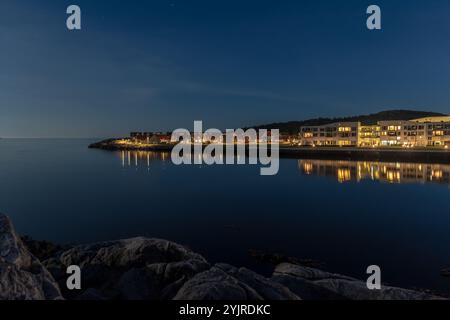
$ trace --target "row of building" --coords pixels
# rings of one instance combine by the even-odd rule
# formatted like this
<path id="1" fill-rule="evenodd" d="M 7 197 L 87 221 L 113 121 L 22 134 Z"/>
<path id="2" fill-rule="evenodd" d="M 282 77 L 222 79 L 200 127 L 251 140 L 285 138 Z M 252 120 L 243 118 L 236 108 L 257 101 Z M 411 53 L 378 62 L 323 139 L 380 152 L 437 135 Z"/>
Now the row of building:
<path id="1" fill-rule="evenodd" d="M 161 132 L 131 132 L 130 135 L 131 141 L 138 143 L 153 144 L 164 144 L 171 143 L 171 133 L 169 132 L 165 133 Z M 266 139 L 272 142 L 271 131 L 267 131 L 267 135 L 264 139 L 258 131 L 254 130 L 254 136 L 244 135 L 242 140 L 246 143 L 258 143 Z M 284 134 L 280 134 L 277 142 L 282 143 L 298 143 L 298 137 Z M 205 136 L 198 137 L 193 133 L 191 133 L 191 138 L 193 143 L 207 143 L 211 142 L 209 138 Z M 239 143 L 240 141 L 237 135 L 235 133 L 234 137 L 235 143 Z M 222 138 L 223 142 L 227 141 L 227 136 L 225 133 Z"/>
<path id="2" fill-rule="evenodd" d="M 342 122 L 334 123 L 318 126 L 305 126 L 300 128 L 299 136 L 280 134 L 278 143 L 285 144 L 292 144 L 304 146 L 329 146 L 374 147 L 387 147 L 391 146 L 404 147 L 450 147 L 450 116 L 443 117 L 429 117 L 406 121 L 400 120 L 384 121 L 380 121 L 375 125 L 362 125 L 361 122 Z M 152 144 L 171 143 L 171 133 L 153 132 L 131 132 L 130 137 L 133 142 Z M 258 135 L 254 135 L 254 137 L 245 137 L 245 143 L 258 143 L 260 139 Z M 193 142 L 202 142 L 200 141 L 195 141 L 193 134 Z M 223 139 L 225 142 L 226 138 L 224 135 Z M 270 136 L 270 130 L 267 135 Z"/>
<path id="3" fill-rule="evenodd" d="M 130 137 L 133 142 L 139 142 L 143 143 L 152 144 L 170 143 L 171 141 L 171 133 L 169 132 L 165 133 L 161 132 L 130 132 Z"/>
<path id="4" fill-rule="evenodd" d="M 424 147 L 435 146 L 450 147 L 450 116 L 443 117 L 429 117 L 406 121 L 380 121 L 375 125 L 363 125 L 359 122 L 347 122 L 335 123 L 319 126 L 305 126 L 300 129 L 300 140 L 299 144 L 305 146 L 342 146 L 365 147 L 402 146 L 400 147 Z"/>

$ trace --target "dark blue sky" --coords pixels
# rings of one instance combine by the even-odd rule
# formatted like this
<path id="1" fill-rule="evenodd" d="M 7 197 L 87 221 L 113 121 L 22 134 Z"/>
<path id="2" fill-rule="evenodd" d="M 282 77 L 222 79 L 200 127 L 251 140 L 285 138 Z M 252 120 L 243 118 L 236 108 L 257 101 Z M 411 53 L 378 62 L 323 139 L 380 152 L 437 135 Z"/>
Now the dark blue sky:
<path id="1" fill-rule="evenodd" d="M 450 0 L 414 1 L 394 0 L 382 1 L 348 0 L 274 1 L 233 1 L 160 0 L 148 1 L 88 0 L 54 1 L 1 0 L 0 8 L 0 137 L 99 137 L 124 135 L 133 130 L 165 130 L 182 127 L 192 127 L 193 120 L 203 120 L 206 127 L 231 128 L 276 121 L 299 120 L 312 117 L 363 114 L 394 108 L 426 110 L 450 113 Z M 366 7 L 377 3 L 382 9 L 384 30 L 373 32 L 366 30 Z M 70 4 L 79 4 L 82 10 L 82 31 L 70 32 L 65 27 L 66 7 Z"/>

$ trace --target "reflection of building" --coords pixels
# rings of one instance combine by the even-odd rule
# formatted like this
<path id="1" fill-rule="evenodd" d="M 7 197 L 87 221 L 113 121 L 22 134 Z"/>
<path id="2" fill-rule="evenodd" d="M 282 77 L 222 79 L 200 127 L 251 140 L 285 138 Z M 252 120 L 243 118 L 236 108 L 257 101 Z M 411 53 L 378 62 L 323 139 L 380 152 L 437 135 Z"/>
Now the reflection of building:
<path id="1" fill-rule="evenodd" d="M 450 188 L 450 165 L 438 164 L 393 163 L 357 161 L 319 160 L 299 160 L 299 168 L 302 173 L 306 175 L 312 175 L 332 177 L 336 178 L 339 182 L 369 180 L 379 181 L 391 183 L 434 183 L 447 184 Z"/>
<path id="2" fill-rule="evenodd" d="M 446 117 L 430 117 L 407 121 L 379 121 L 377 125 L 366 126 L 362 125 L 358 122 L 336 123 L 320 126 L 305 126 L 300 129 L 300 141 L 301 145 L 312 146 L 345 146 L 374 147 L 383 146 L 420 147 L 441 146 L 450 147 L 450 116 Z"/>

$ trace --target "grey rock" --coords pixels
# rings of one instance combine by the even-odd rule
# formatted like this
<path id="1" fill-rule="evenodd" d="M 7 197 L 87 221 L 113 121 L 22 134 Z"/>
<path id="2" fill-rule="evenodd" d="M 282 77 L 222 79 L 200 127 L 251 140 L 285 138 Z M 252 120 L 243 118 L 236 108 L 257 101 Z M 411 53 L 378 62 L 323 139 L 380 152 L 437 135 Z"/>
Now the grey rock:
<path id="1" fill-rule="evenodd" d="M 184 284 L 175 297 L 174 300 L 299 300 L 300 298 L 284 286 L 244 268 L 239 269 L 226 264 L 216 264 L 213 268 L 202 273 L 198 274 Z"/>
<path id="2" fill-rule="evenodd" d="M 429 294 L 420 292 L 396 287 L 382 286 L 380 290 L 369 290 L 367 287 L 365 282 L 359 281 L 351 281 L 339 279 L 329 279 L 325 280 L 319 280 L 314 283 L 335 292 L 349 299 L 356 300 L 431 300 L 440 299 L 442 298 Z"/>
<path id="3" fill-rule="evenodd" d="M 321 270 L 289 263 L 282 263 L 277 266 L 274 271 L 274 275 L 292 275 L 290 276 L 301 278 L 312 281 L 327 279 L 343 279 L 351 281 L 358 281 L 358 279 L 338 274 L 331 273 L 327 272 Z"/>
<path id="4" fill-rule="evenodd" d="M 185 283 L 174 298 L 174 300 L 264 300 L 256 291 L 234 278 L 218 267 L 213 267 L 209 270 L 198 274 Z"/>
<path id="5" fill-rule="evenodd" d="M 419 300 L 442 299 L 439 297 L 428 294 L 406 289 L 386 286 L 382 286 L 380 290 L 369 290 L 366 285 L 366 282 L 353 278 L 337 274 L 330 273 L 319 270 L 292 264 L 284 263 L 276 267 L 272 279 L 277 282 L 282 283 L 294 292 L 312 299 L 336 299 L 343 298 L 353 300 Z M 337 296 L 333 296 L 330 292 L 335 294 Z"/>
<path id="6" fill-rule="evenodd" d="M 168 263 L 153 264 L 147 266 L 146 271 L 152 273 L 153 277 L 154 278 L 158 279 L 159 288 L 161 289 L 160 298 L 166 300 L 172 299 L 184 283 L 195 275 L 210 268 L 210 264 L 203 260 L 193 259 L 183 261 Z"/>
<path id="7" fill-rule="evenodd" d="M 78 265 L 82 270 L 82 288 L 93 288 L 99 291 L 101 295 L 109 299 L 144 300 L 154 300 L 162 297 L 171 298 L 176 294 L 176 290 L 186 281 L 197 273 L 208 269 L 210 265 L 202 256 L 182 246 L 169 241 L 158 239 L 151 239 L 139 237 L 129 239 L 77 246 L 60 253 L 56 257 L 49 259 L 44 262 L 61 284 L 66 280 L 62 271 L 70 265 Z M 69 291 L 63 291 L 65 296 L 72 299 L 74 293 Z"/>
<path id="8" fill-rule="evenodd" d="M 298 300 L 299 298 L 296 294 L 292 293 L 288 288 L 281 284 L 273 281 L 262 276 L 248 269 L 244 268 L 236 268 L 226 264 L 217 264 L 216 266 L 220 268 L 238 280 L 244 283 L 253 289 L 265 300 Z"/>
<path id="9" fill-rule="evenodd" d="M 6 215 L 0 214 L 0 300 L 48 300 L 63 299 L 58 286 L 52 276 L 39 260 L 32 255 L 27 249 L 20 238 L 15 231 L 10 220 Z"/>
<path id="10" fill-rule="evenodd" d="M 161 300 L 171 300 L 175 297 L 178 292 L 182 287 L 187 280 L 184 276 L 174 282 L 169 284 L 161 290 Z"/>
<path id="11" fill-rule="evenodd" d="M 89 265 L 101 265 L 106 267 L 121 268 L 141 267 L 151 263 L 172 262 L 181 261 L 191 259 L 196 259 L 207 262 L 203 257 L 182 246 L 166 240 L 139 237 L 129 239 L 105 242 L 78 246 L 63 252 L 56 259 L 50 259 L 65 266 L 76 264 L 82 267 Z"/>
<path id="12" fill-rule="evenodd" d="M 271 280 L 275 282 L 279 283 L 287 287 L 294 293 L 300 297 L 304 300 L 346 300 L 348 299 L 335 292 L 325 288 L 317 285 L 312 281 L 307 280 L 303 278 L 296 277 L 288 275 L 279 275 L 271 277 Z"/>

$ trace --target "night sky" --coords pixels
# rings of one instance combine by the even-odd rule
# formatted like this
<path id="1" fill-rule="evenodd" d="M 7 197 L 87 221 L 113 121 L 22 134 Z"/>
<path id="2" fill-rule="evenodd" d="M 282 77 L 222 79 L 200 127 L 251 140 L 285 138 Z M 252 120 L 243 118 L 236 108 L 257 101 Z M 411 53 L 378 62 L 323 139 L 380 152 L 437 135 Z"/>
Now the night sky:
<path id="1" fill-rule="evenodd" d="M 232 128 L 280 121 L 299 120 L 321 116 L 341 116 L 371 113 L 389 109 L 410 109 L 450 113 L 450 0 L 413 1 L 316 0 L 306 1 L 162 0 L 144 1 L 86 0 L 56 1 L 0 0 L 0 137 L 105 137 L 126 135 L 129 131 L 144 130 L 153 131 L 193 127 L 193 120 L 204 120 L 204 127 Z M 66 29 L 66 7 L 76 3 L 82 8 L 82 30 L 73 32 Z M 382 8 L 382 31 L 369 31 L 366 27 L 366 8 L 372 3 Z"/>

